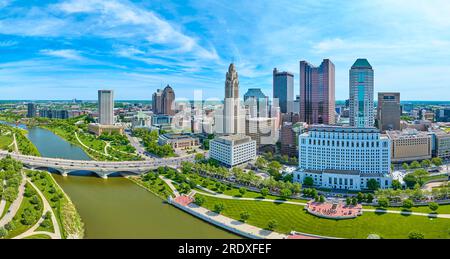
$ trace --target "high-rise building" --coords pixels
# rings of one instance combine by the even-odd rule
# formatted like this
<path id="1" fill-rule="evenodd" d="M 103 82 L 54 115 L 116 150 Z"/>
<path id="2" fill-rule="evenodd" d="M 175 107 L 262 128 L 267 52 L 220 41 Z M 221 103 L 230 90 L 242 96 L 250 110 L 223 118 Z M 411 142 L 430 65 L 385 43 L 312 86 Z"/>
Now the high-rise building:
<path id="1" fill-rule="evenodd" d="M 309 124 L 326 124 L 330 125 L 335 124 L 335 65 L 328 59 L 324 59 L 319 67 L 315 67 L 305 61 L 300 61 L 300 120 Z"/>
<path id="2" fill-rule="evenodd" d="M 357 59 L 351 68 L 349 74 L 350 112 L 350 126 L 363 128 L 374 127 L 374 71 L 367 59 Z"/>
<path id="3" fill-rule="evenodd" d="M 239 114 L 241 109 L 240 105 L 239 92 L 239 83 L 238 74 L 236 70 L 235 65 L 231 63 L 228 70 L 226 74 L 225 89 L 225 97 L 223 109 L 223 134 L 237 134 L 242 132 L 242 128 L 241 121 L 238 117 L 243 116 Z"/>
<path id="4" fill-rule="evenodd" d="M 173 116 L 175 115 L 175 108 L 174 110 L 175 104 L 175 94 L 173 89 L 168 84 L 164 89 L 162 93 L 162 98 L 161 96 L 162 104 L 162 114 Z"/>
<path id="5" fill-rule="evenodd" d="M 54 119 L 68 119 L 69 117 L 69 111 L 67 110 L 57 110 L 47 109 L 43 109 L 39 111 L 39 117 Z"/>
<path id="6" fill-rule="evenodd" d="M 401 115 L 400 100 L 400 93 L 391 93 L 379 92 L 378 95 L 377 118 L 378 128 L 383 132 L 390 130 L 400 130 L 400 119 Z"/>
<path id="7" fill-rule="evenodd" d="M 244 103 L 246 107 L 249 111 L 250 113 L 250 117 L 254 118 L 255 117 L 268 117 L 269 113 L 269 98 L 258 88 L 253 88 L 248 90 L 246 94 L 244 96 Z"/>
<path id="8" fill-rule="evenodd" d="M 278 100 L 281 112 L 282 113 L 289 113 L 293 112 L 294 94 L 294 74 L 287 72 L 281 72 L 274 68 L 273 73 L 273 98 Z"/>
<path id="9" fill-rule="evenodd" d="M 154 114 L 162 114 L 162 95 L 163 91 L 161 89 L 157 89 L 157 90 L 152 96 L 152 110 Z"/>
<path id="10" fill-rule="evenodd" d="M 252 140 L 250 137 L 242 135 L 229 135 L 215 138 L 214 140 L 210 141 L 210 157 L 216 160 L 229 167 L 240 165 L 250 161 L 256 159 L 256 141 Z"/>
<path id="11" fill-rule="evenodd" d="M 255 140 L 258 148 L 265 145 L 275 145 L 279 138 L 278 128 L 276 126 L 276 118 L 262 117 L 256 117 L 252 118 L 247 118 L 245 128 L 245 135 L 250 137 Z"/>
<path id="12" fill-rule="evenodd" d="M 104 125 L 113 125 L 114 123 L 114 101 L 113 90 L 99 90 L 98 93 L 98 100 L 99 120 L 99 124 Z"/>
<path id="13" fill-rule="evenodd" d="M 371 179 L 375 179 L 379 184 L 380 188 L 384 189 L 390 187 L 392 182 L 391 169 L 391 141 L 386 137 L 381 135 L 378 129 L 374 128 L 363 128 L 347 127 L 325 126 L 324 125 L 309 127 L 308 132 L 299 136 L 299 168 L 298 172 L 294 172 L 294 181 L 303 182 L 306 177 L 312 178 L 315 186 L 323 188 L 332 189 L 359 190 L 368 188 L 367 182 Z"/>
<path id="14" fill-rule="evenodd" d="M 27 116 L 28 118 L 32 118 L 36 116 L 37 109 L 36 108 L 36 104 L 34 103 L 28 103 L 27 106 Z"/>

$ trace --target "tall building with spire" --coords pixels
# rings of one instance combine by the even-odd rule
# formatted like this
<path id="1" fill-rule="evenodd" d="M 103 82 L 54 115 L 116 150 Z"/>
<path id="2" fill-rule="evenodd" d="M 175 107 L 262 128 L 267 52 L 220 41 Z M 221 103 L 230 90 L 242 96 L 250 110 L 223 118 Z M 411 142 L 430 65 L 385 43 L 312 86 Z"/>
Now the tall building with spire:
<path id="1" fill-rule="evenodd" d="M 366 128 L 373 127 L 375 118 L 374 113 L 374 71 L 367 59 L 357 59 L 351 68 L 349 74 L 349 89 L 350 97 L 349 101 L 350 111 L 350 127 Z"/>
<path id="2" fill-rule="evenodd" d="M 225 89 L 225 96 L 223 110 L 223 134 L 237 134 L 242 133 L 245 129 L 243 123 L 245 123 L 245 112 L 242 110 L 239 97 L 239 83 L 238 74 L 236 70 L 235 65 L 231 63 L 228 70 L 226 74 Z M 244 122 L 242 122 L 242 117 L 244 118 Z"/>
<path id="3" fill-rule="evenodd" d="M 325 124 L 330 125 L 335 124 L 335 65 L 328 59 L 324 59 L 319 67 L 315 67 L 304 60 L 300 62 L 300 120 L 309 124 Z"/>

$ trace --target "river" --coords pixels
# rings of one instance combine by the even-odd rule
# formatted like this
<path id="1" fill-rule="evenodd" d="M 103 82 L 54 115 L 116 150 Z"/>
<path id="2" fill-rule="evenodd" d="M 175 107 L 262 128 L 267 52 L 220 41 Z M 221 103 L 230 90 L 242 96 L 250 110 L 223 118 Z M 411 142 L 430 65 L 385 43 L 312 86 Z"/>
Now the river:
<path id="1" fill-rule="evenodd" d="M 166 203 L 159 198 L 126 179 L 121 177 L 112 177 L 106 180 L 93 176 L 73 176 L 63 177 L 54 173 L 55 179 L 74 202 L 85 224 L 85 238 L 240 238 L 235 235 L 196 218 Z M 35 144 L 42 156 L 82 160 L 90 160 L 89 156 L 79 147 L 72 145 L 46 129 L 35 127 L 29 130 L 28 138 Z"/>

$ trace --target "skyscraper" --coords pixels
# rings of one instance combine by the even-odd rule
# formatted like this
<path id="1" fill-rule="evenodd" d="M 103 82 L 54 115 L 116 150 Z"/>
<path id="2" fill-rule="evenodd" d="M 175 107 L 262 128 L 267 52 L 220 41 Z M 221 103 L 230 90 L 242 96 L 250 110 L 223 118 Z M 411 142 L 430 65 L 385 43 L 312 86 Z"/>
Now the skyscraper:
<path id="1" fill-rule="evenodd" d="M 99 90 L 98 93 L 98 100 L 99 120 L 99 124 L 104 125 L 113 125 L 114 123 L 114 113 L 113 111 L 114 107 L 114 103 L 113 90 Z"/>
<path id="2" fill-rule="evenodd" d="M 400 130 L 400 118 L 401 114 L 400 101 L 400 93 L 387 93 L 380 92 L 378 95 L 377 118 L 378 127 L 380 131 L 384 132 L 388 130 Z"/>
<path id="3" fill-rule="evenodd" d="M 238 74 L 233 63 L 231 63 L 228 70 L 226 74 L 225 89 L 225 96 L 223 112 L 223 134 L 238 134 L 241 130 L 242 125 L 240 125 L 239 114 L 240 110 L 239 89 L 239 83 Z"/>
<path id="4" fill-rule="evenodd" d="M 28 118 L 32 118 L 36 116 L 36 104 L 34 103 L 28 103 L 27 106 L 27 116 Z"/>
<path id="5" fill-rule="evenodd" d="M 335 65 L 328 59 L 324 59 L 319 67 L 315 67 L 305 61 L 300 61 L 300 120 L 309 124 L 328 124 L 330 125 L 335 124 Z"/>
<path id="6" fill-rule="evenodd" d="M 152 96 L 152 110 L 154 114 L 162 114 L 162 93 L 163 93 L 161 89 L 157 89 L 157 90 Z"/>
<path id="7" fill-rule="evenodd" d="M 162 113 L 166 115 L 173 116 L 175 115 L 175 95 L 174 91 L 170 85 L 168 85 L 163 89 L 161 100 L 162 100 L 161 104 L 162 108 Z"/>
<path id="8" fill-rule="evenodd" d="M 367 59 L 357 59 L 350 70 L 349 77 L 349 87 L 350 99 L 349 103 L 350 107 L 350 126 L 362 128 L 374 127 L 374 71 Z"/>
<path id="9" fill-rule="evenodd" d="M 244 103 L 246 107 L 247 108 L 248 108 L 250 113 L 250 117 L 268 117 L 269 113 L 269 98 L 258 88 L 250 88 L 244 96 Z"/>
<path id="10" fill-rule="evenodd" d="M 278 100 L 281 112 L 284 113 L 289 113 L 293 112 L 294 92 L 294 74 L 287 72 L 280 72 L 274 67 L 273 74 L 273 98 Z"/>

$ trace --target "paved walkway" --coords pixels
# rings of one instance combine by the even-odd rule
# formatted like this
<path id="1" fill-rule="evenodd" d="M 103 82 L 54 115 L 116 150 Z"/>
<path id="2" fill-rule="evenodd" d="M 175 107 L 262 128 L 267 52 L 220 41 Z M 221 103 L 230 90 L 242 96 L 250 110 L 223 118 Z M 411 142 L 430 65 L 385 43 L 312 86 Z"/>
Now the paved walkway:
<path id="1" fill-rule="evenodd" d="M 83 143 L 80 139 L 79 140 L 78 134 L 75 130 L 75 136 L 77 140 L 82 146 L 91 151 L 99 154 L 104 155 L 111 158 L 115 158 L 110 155 L 103 153 L 91 148 Z"/>
<path id="2" fill-rule="evenodd" d="M 180 194 L 176 188 L 172 183 L 172 180 L 169 179 L 161 175 L 159 175 L 159 178 L 163 180 L 169 187 L 171 189 L 175 196 L 175 198 L 179 196 L 180 196 Z"/>
<path id="3" fill-rule="evenodd" d="M 11 221 L 19 209 L 24 197 L 23 195 L 24 195 L 26 181 L 24 176 L 22 173 L 22 181 L 19 187 L 18 195 L 16 199 L 17 200 L 14 200 L 9 208 L 9 210 L 1 220 L 0 218 L 0 227 L 2 227 Z"/>
<path id="4" fill-rule="evenodd" d="M 43 234 L 45 234 L 49 236 L 53 239 L 62 239 L 60 228 L 59 224 L 49 202 L 47 200 L 44 195 L 36 185 L 29 180 L 27 178 L 27 182 L 31 185 L 32 185 L 42 200 L 44 206 L 43 213 L 40 220 L 31 228 L 17 236 L 12 239 L 21 239 L 38 234 L 38 233 Z M 36 232 L 36 229 L 38 229 L 40 225 L 44 220 L 44 215 L 48 212 L 52 213 L 51 214 L 51 218 L 54 230 L 54 233 L 46 232 L 42 231 Z"/>
<path id="5" fill-rule="evenodd" d="M 176 205 L 176 206 L 191 214 L 209 222 L 224 228 L 230 231 L 250 238 L 271 239 L 286 239 L 287 235 L 274 232 L 250 225 L 216 213 L 192 203 L 186 206 Z"/>
<path id="6" fill-rule="evenodd" d="M 0 202 L 0 219 L 3 214 L 3 212 L 6 206 L 6 201 L 3 199 L 1 199 Z"/>
<path id="7" fill-rule="evenodd" d="M 306 203 L 298 202 L 287 201 L 277 200 L 266 199 L 246 198 L 235 197 L 231 196 L 222 194 L 215 194 L 207 193 L 199 191 L 194 191 L 201 194 L 207 196 L 223 199 L 241 200 L 248 201 L 261 201 L 275 203 L 291 204 L 295 205 L 304 206 L 306 205 Z M 429 217 L 444 218 L 450 219 L 450 214 L 433 214 L 416 212 L 400 211 L 391 210 L 373 209 L 362 209 L 363 212 L 369 212 L 386 213 L 406 215 L 423 216 Z"/>
<path id="8" fill-rule="evenodd" d="M 16 133 L 14 133 L 13 136 L 13 140 L 12 142 L 8 147 L 14 146 L 14 152 L 19 153 L 19 150 L 16 138 Z"/>

